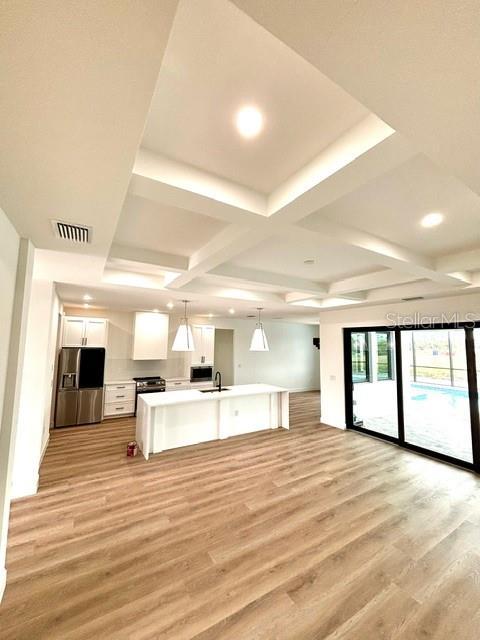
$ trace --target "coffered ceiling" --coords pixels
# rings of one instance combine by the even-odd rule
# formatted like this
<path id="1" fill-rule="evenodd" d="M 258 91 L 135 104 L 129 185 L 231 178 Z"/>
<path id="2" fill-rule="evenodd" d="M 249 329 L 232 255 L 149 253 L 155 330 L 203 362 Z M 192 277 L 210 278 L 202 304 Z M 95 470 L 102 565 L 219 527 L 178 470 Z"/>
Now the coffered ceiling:
<path id="1" fill-rule="evenodd" d="M 227 314 L 232 307 L 244 313 L 263 305 L 267 314 L 314 323 L 327 307 L 392 303 L 411 296 L 435 297 L 480 291 L 480 172 L 477 158 L 480 145 L 479 102 L 480 18 L 478 6 L 467 2 L 441 11 L 435 3 L 389 6 L 354 1 L 313 3 L 288 0 L 182 0 L 178 4 L 146 2 L 147 13 L 132 7 L 120 16 L 106 5 L 99 19 L 85 11 L 75 22 L 76 45 L 71 50 L 62 33 L 66 19 L 55 3 L 47 3 L 48 17 L 35 14 L 54 44 L 40 46 L 26 18 L 28 2 L 21 2 L 7 15 L 11 47 L 19 49 L 19 59 L 8 64 L 4 78 L 12 90 L 1 110 L 0 132 L 15 163 L 3 164 L 0 175 L 0 203 L 24 235 L 30 235 L 62 286 L 59 291 L 74 304 L 87 286 L 103 300 L 120 307 L 147 307 L 190 298 L 197 313 Z M 53 216 L 93 226 L 94 244 L 77 249 L 53 237 L 49 224 Z M 245 105 L 253 105 L 262 113 L 265 125 L 256 137 L 244 139 L 235 128 L 235 113 Z M 84 279 L 75 269 L 58 266 L 74 251 L 97 256 Z M 445 217 L 438 227 L 423 228 L 421 218 L 436 211 Z M 90 52 L 87 39 L 92 20 L 103 35 Z M 34 72 L 49 68 L 50 76 L 44 94 Z M 30 102 L 11 114 L 24 93 Z M 53 63 L 59 47 L 65 51 L 59 66 Z M 30 144 L 20 132 L 23 120 Z"/>

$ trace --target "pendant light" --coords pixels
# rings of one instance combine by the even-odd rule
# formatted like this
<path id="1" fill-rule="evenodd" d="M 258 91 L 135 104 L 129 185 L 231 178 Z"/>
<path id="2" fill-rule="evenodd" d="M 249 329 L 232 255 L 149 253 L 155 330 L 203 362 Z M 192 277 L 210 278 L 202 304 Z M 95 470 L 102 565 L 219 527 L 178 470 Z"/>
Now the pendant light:
<path id="1" fill-rule="evenodd" d="M 185 310 L 184 317 L 178 329 L 172 346 L 172 351 L 182 351 L 186 352 L 195 350 L 191 328 L 188 323 L 187 312 L 187 303 L 190 301 L 182 300 L 185 306 Z"/>
<path id="2" fill-rule="evenodd" d="M 258 321 L 254 330 L 251 341 L 250 351 L 269 351 L 268 341 L 261 320 L 261 312 L 264 308 L 257 308 L 258 312 Z"/>

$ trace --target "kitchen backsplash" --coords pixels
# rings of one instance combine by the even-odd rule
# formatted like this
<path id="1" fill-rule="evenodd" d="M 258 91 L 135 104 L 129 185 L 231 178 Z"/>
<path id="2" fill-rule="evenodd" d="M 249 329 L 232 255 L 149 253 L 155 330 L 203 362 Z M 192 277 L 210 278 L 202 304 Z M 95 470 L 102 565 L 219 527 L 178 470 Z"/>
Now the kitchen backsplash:
<path id="1" fill-rule="evenodd" d="M 105 374 L 105 381 L 111 381 L 129 379 L 135 377 L 157 375 L 167 378 L 181 377 L 185 375 L 185 370 L 184 361 L 178 358 L 170 360 L 148 361 L 137 361 L 130 359 L 117 359 L 109 358 L 107 354 Z"/>

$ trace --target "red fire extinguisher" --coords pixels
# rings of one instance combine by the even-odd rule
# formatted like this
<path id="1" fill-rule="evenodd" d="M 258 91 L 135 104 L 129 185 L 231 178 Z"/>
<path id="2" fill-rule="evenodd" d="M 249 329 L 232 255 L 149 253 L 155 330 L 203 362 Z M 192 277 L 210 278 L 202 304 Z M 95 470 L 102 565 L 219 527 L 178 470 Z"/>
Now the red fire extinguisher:
<path id="1" fill-rule="evenodd" d="M 127 444 L 127 456 L 130 457 L 136 456 L 138 451 L 138 446 L 136 441 L 132 441 Z"/>

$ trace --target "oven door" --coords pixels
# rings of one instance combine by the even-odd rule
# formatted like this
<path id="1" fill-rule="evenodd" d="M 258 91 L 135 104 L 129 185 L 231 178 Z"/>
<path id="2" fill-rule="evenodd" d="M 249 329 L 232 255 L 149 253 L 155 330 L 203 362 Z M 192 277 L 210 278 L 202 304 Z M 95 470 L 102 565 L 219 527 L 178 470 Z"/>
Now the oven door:
<path id="1" fill-rule="evenodd" d="M 212 381 L 213 377 L 213 366 L 195 366 L 190 368 L 190 382 L 192 383 L 197 382 Z"/>
<path id="2" fill-rule="evenodd" d="M 153 387 L 144 387 L 140 389 L 137 389 L 135 397 L 135 413 L 134 415 L 136 416 L 137 411 L 138 395 L 146 393 L 154 393 L 165 392 L 165 386 L 161 386 L 155 387 L 151 386 Z"/>

